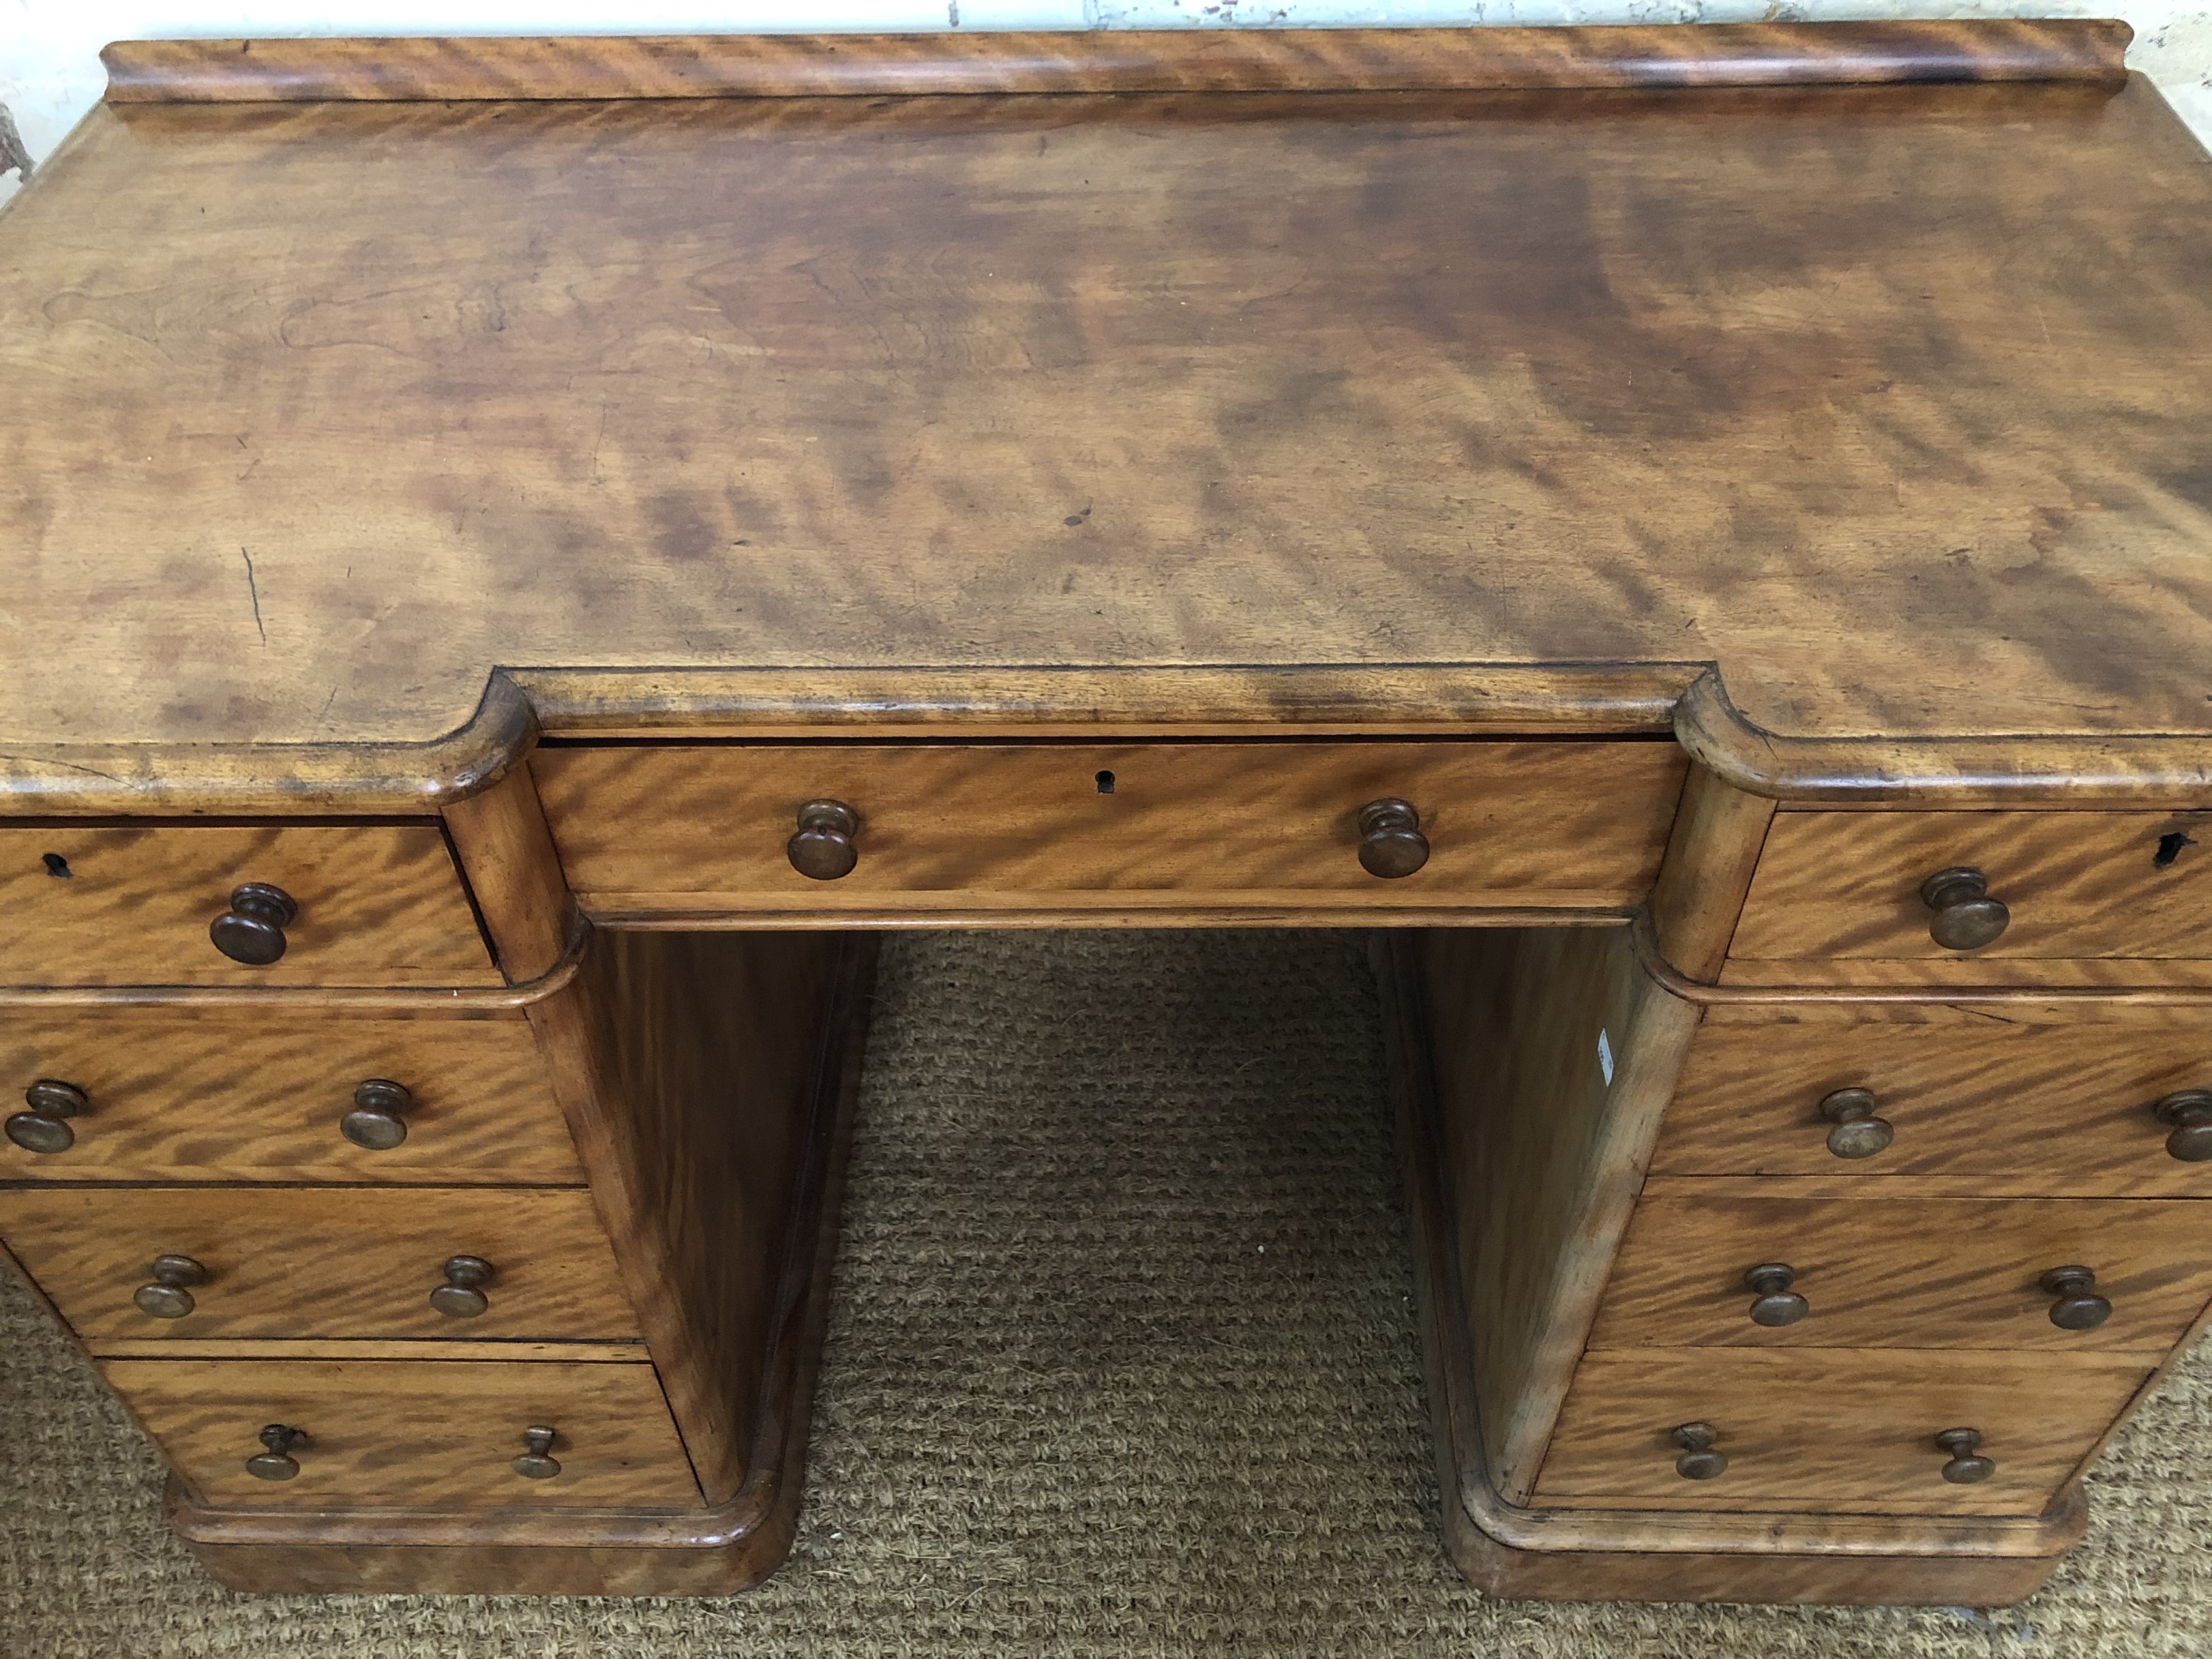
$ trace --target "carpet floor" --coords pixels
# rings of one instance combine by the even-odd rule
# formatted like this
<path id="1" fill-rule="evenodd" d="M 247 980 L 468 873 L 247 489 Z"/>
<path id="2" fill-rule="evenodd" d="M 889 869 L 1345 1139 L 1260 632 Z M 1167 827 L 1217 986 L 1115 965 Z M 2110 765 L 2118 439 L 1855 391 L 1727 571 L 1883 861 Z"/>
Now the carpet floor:
<path id="1" fill-rule="evenodd" d="M 1378 1012 L 1358 934 L 1257 933 L 917 934 L 890 940 L 879 981 L 800 1536 L 790 1564 L 761 1591 L 720 1601 L 240 1597 L 215 1588 L 161 1526 L 157 1459 L 47 1317 L 0 1274 L 0 1659 L 665 1656 L 1243 1655 L 1879 1656 L 2204 1655 L 2212 1637 L 2212 1355 L 2184 1364 L 2094 1478 L 2089 1540 L 2032 1602 L 2002 1612 L 1530 1604 L 1487 1601 L 1458 1581 L 1440 1553 L 1405 1230 L 1379 1071 Z"/>

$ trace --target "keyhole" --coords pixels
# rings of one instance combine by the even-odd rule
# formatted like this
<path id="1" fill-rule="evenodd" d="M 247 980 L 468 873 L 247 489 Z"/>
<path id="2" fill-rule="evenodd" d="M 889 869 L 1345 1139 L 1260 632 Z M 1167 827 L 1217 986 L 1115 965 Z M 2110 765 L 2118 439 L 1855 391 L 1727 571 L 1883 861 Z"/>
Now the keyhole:
<path id="1" fill-rule="evenodd" d="M 2192 838 L 2179 831 L 2173 831 L 2160 836 L 2154 860 L 2154 867 L 2163 869 L 2170 867 L 2175 863 L 2184 848 L 2197 844 Z"/>
<path id="2" fill-rule="evenodd" d="M 1096 773 L 1094 781 L 1098 793 L 1102 794 L 1113 794 L 1115 789 L 1115 776 L 1113 771 L 1103 769 Z"/>
<path id="3" fill-rule="evenodd" d="M 65 857 L 55 852 L 47 852 L 41 856 L 48 876 L 58 878 L 68 878 L 73 877 L 73 873 Z"/>

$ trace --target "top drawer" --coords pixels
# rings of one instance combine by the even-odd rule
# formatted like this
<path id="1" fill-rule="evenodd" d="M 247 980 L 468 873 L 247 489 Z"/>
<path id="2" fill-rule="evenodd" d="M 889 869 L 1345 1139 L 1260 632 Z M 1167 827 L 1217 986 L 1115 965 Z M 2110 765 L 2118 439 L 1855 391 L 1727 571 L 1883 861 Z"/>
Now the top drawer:
<path id="1" fill-rule="evenodd" d="M 1861 980 L 1923 979 L 2037 983 L 2060 976 L 2038 964 L 2116 959 L 2113 970 L 2083 970 L 2088 979 L 2123 979 L 2118 959 L 2170 959 L 2192 980 L 2212 954 L 2212 812 L 1913 811 L 1784 811 L 1775 817 L 1733 942 L 1724 981 L 1741 984 L 1781 983 L 1807 977 L 1802 963 L 1842 959 L 1844 977 Z M 1950 871 L 1972 872 L 1981 882 L 1962 878 L 1925 895 L 1931 878 Z"/>
<path id="2" fill-rule="evenodd" d="M 1686 765 L 1679 748 L 1665 742 L 1233 741 L 1213 743 L 546 746 L 531 761 L 569 883 L 586 908 L 603 915 L 733 912 L 835 916 L 897 907 L 903 911 L 1294 909 L 1530 908 L 1620 912 L 1640 902 L 1655 877 Z M 814 830 L 817 870 L 849 869 L 811 878 L 793 866 L 800 809 L 809 802 L 841 803 L 851 817 Z M 1403 801 L 1418 823 L 1362 823 L 1364 806 Z M 1372 874 L 1364 862 L 1413 861 L 1410 874 Z"/>
<path id="3" fill-rule="evenodd" d="M 257 826 L 45 827 L 0 829 L 0 982 L 15 985 L 223 985 L 336 986 L 497 984 L 501 982 L 440 826 L 433 823 Z M 280 906 L 233 909 L 234 894 L 250 884 L 273 890 L 290 904 L 289 921 Z M 229 914 L 224 936 L 244 954 L 267 957 L 281 940 L 282 954 L 260 963 L 236 960 L 216 945 L 210 925 Z"/>

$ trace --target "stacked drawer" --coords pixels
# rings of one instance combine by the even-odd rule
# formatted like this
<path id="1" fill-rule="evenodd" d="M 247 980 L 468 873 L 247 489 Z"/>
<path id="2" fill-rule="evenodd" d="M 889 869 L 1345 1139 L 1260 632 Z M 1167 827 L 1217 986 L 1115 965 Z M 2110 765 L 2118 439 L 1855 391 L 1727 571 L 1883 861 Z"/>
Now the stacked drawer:
<path id="1" fill-rule="evenodd" d="M 2212 1012 L 2191 990 L 2212 945 L 2212 835 L 2189 817 L 2124 813 L 1784 812 L 1770 832 L 1721 983 L 1757 990 L 1706 1008 L 1535 1486 L 1536 1502 L 1564 1506 L 2031 1516 L 2046 1512 L 2212 1301 Z M 1853 999 L 1857 986 L 1929 989 L 1928 1000 Z M 2123 983 L 2182 988 L 2154 997 L 2096 992 Z"/>
<path id="2" fill-rule="evenodd" d="M 66 1321 L 204 1504 L 314 1509 L 538 1504 L 696 1507 L 700 1498 L 523 1009 L 509 1004 L 441 830 L 433 823 L 44 828 L 0 830 L 0 966 L 16 989 L 0 1038 L 0 1077 L 19 1101 L 0 1146 L 0 1239 Z M 461 988 L 458 997 L 404 995 L 428 987 Z"/>

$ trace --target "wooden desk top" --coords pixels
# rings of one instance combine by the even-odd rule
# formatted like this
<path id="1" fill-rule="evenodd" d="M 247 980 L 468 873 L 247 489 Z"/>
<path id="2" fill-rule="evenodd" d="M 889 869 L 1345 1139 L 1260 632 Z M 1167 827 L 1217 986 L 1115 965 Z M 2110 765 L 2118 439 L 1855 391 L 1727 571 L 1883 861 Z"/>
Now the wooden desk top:
<path id="1" fill-rule="evenodd" d="M 638 42 L 295 43 L 112 49 L 116 88 L 0 221 L 0 811 L 219 810 L 280 801 L 374 808 L 451 790 L 543 723 L 550 730 L 732 729 L 906 719 L 1146 729 L 1250 718 L 1397 729 L 1665 729 L 1686 687 L 1685 738 L 1778 793 L 2064 790 L 2203 796 L 2212 762 L 2212 164 L 2145 80 L 2121 78 L 2119 25 L 1992 25 L 1263 35 L 1256 45 L 1127 36 L 805 42 L 689 41 L 680 61 Z M 969 96 L 504 96 L 510 94 L 909 90 L 941 82 Z M 1981 73 L 2050 77 L 1968 84 L 1646 85 Z M 1217 668 L 1192 677 L 1030 670 Z"/>

